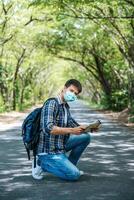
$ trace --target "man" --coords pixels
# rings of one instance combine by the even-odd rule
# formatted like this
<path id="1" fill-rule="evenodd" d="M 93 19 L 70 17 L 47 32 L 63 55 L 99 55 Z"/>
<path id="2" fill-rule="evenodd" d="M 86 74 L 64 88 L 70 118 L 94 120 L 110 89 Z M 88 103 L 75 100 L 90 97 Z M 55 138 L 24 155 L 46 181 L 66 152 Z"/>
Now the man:
<path id="1" fill-rule="evenodd" d="M 37 167 L 32 169 L 32 174 L 33 178 L 38 179 L 43 179 L 42 171 L 51 173 L 60 178 L 66 180 L 74 181 L 79 179 L 83 172 L 79 170 L 76 166 L 79 159 L 81 155 L 90 142 L 90 136 L 88 133 L 84 133 L 85 126 L 79 125 L 72 117 L 70 113 L 69 108 L 68 102 L 77 100 L 77 95 L 82 91 L 82 87 L 79 81 L 74 79 L 70 79 L 65 83 L 64 87 L 58 96 L 54 99 L 48 99 L 45 104 L 42 110 L 41 117 L 41 130 L 39 143 L 38 148 L 38 152 Z M 66 155 L 66 152 L 70 152 L 69 156 Z"/>

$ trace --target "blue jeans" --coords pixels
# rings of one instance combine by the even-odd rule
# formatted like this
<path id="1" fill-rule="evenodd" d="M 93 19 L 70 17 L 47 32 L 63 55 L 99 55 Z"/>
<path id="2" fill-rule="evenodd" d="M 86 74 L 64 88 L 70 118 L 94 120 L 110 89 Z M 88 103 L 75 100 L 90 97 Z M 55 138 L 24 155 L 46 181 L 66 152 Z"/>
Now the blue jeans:
<path id="1" fill-rule="evenodd" d="M 38 157 L 38 161 L 42 169 L 46 172 L 46 171 L 49 172 L 62 179 L 73 181 L 78 180 L 80 176 L 80 172 L 76 165 L 81 155 L 90 142 L 90 134 L 83 134 L 79 135 L 71 135 L 66 144 L 65 148 L 66 152 L 71 151 L 68 157 L 67 156 L 67 155 L 63 153 L 61 154 L 57 154 L 39 155 Z"/>

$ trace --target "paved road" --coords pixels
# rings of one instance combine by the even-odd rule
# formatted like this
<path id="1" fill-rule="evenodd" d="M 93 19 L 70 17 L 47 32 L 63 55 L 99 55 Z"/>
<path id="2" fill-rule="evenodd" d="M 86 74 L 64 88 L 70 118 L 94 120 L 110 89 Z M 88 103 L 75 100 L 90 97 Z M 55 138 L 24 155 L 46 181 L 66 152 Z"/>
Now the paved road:
<path id="1" fill-rule="evenodd" d="M 102 121 L 103 125 L 99 133 L 92 134 L 92 141 L 84 153 L 78 165 L 80 169 L 86 171 L 85 175 L 81 177 L 79 181 L 75 182 L 66 182 L 55 177 L 49 174 L 46 175 L 44 180 L 38 181 L 32 179 L 31 174 L 31 162 L 28 161 L 26 155 L 20 136 L 20 127 L 15 127 L 10 130 L 2 131 L 0 133 L 0 200 L 64 200 L 77 200 L 75 199 L 84 200 L 134 200 L 134 130 L 121 125 L 114 121 L 105 118 L 105 116 L 89 108 L 81 102 L 76 105 L 71 105 L 73 116 L 81 123 L 86 123 L 99 119 Z"/>

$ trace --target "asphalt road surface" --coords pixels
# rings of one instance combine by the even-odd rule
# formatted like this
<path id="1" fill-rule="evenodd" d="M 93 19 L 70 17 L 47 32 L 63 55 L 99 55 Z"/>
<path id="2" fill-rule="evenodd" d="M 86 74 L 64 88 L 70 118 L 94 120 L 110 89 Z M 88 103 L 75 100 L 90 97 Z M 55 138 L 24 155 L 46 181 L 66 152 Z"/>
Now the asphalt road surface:
<path id="1" fill-rule="evenodd" d="M 1 130 L 0 133 L 0 200 L 77 200 L 75 199 L 84 200 L 134 200 L 134 130 L 126 127 L 119 123 L 106 118 L 103 114 L 98 113 L 87 106 L 83 102 L 79 101 L 76 105 L 74 104 L 71 105 L 72 114 L 77 121 L 82 124 L 87 124 L 99 118 L 102 122 L 102 127 L 99 133 L 91 133 L 92 138 L 91 143 L 84 152 L 77 166 L 86 173 L 76 182 L 64 181 L 50 174 L 46 174 L 43 180 L 34 180 L 31 175 L 31 161 L 27 161 L 27 156 L 22 142 L 21 135 L 20 123 L 9 129 Z"/>

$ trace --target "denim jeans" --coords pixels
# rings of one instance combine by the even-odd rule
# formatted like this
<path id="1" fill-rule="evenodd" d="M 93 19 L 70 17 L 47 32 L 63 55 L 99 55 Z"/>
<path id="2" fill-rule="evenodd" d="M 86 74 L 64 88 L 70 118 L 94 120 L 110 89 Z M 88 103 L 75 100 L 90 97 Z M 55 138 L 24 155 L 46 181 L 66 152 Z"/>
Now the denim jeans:
<path id="1" fill-rule="evenodd" d="M 62 179 L 73 181 L 78 180 L 80 176 L 80 172 L 76 165 L 81 155 L 90 142 L 90 134 L 82 134 L 80 135 L 71 135 L 66 144 L 65 148 L 66 152 L 70 152 L 69 156 L 63 153 L 59 154 L 52 154 L 42 155 L 38 155 L 38 161 L 40 165 L 44 172 L 49 172 Z"/>

